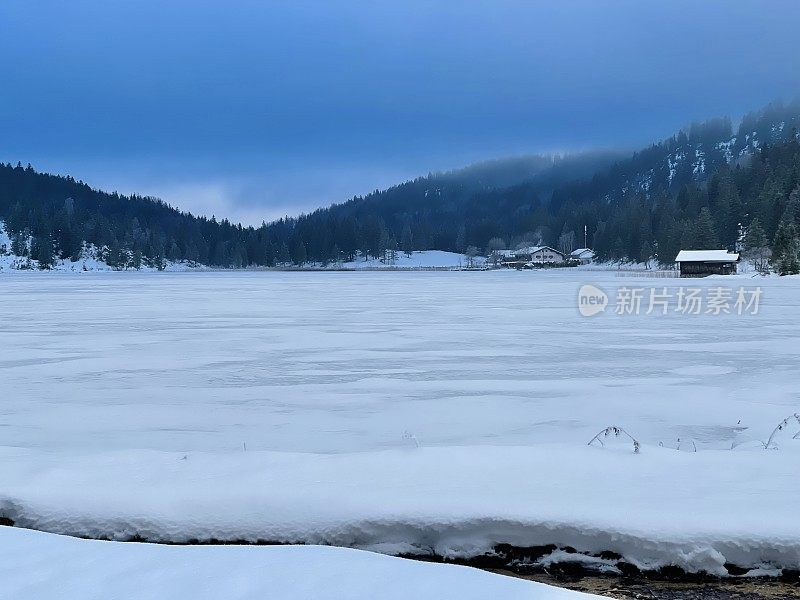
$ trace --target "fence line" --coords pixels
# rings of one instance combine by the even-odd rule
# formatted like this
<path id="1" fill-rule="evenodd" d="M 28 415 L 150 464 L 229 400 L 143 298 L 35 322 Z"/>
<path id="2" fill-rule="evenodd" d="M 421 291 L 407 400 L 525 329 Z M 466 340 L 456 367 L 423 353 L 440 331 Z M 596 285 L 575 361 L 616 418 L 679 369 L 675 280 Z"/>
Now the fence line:
<path id="1" fill-rule="evenodd" d="M 679 272 L 675 270 L 661 270 L 655 271 L 618 271 L 616 274 L 617 277 L 627 277 L 650 278 L 680 278 Z"/>

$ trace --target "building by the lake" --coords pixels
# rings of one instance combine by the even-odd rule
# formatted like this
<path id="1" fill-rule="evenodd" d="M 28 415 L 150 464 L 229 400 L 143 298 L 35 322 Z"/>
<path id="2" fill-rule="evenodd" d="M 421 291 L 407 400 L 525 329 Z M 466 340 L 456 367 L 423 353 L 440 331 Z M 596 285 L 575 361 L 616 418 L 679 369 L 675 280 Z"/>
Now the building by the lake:
<path id="1" fill-rule="evenodd" d="M 576 260 L 580 262 L 580 264 L 589 264 L 593 262 L 595 258 L 595 254 L 592 249 L 586 248 L 580 248 L 573 251 L 569 255 L 571 259 Z"/>
<path id="2" fill-rule="evenodd" d="M 726 250 L 681 250 L 675 260 L 679 267 L 681 277 L 702 277 L 714 274 L 728 275 L 736 272 L 739 254 L 735 253 L 730 253 Z"/>

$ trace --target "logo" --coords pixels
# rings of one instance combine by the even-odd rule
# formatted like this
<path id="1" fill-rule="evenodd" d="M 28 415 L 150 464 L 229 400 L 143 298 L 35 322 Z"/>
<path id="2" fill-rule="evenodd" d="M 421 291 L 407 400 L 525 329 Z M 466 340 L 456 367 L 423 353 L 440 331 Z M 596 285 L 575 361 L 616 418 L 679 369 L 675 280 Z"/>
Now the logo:
<path id="1" fill-rule="evenodd" d="M 611 312 L 617 315 L 660 315 L 665 316 L 670 314 L 693 315 L 759 315 L 762 291 L 760 287 L 747 288 L 742 286 L 737 289 L 720 286 L 710 287 L 692 287 L 684 286 L 673 288 L 664 286 L 651 288 L 622 286 L 616 289 Z M 589 284 L 583 284 L 578 291 L 578 310 L 583 317 L 590 317 L 605 311 L 610 306 L 609 295 L 599 287 Z"/>
<path id="2" fill-rule="evenodd" d="M 602 289 L 590 284 L 586 284 L 581 286 L 578 292 L 578 309 L 581 315 L 586 317 L 590 317 L 604 311 L 608 305 L 609 301 L 608 296 Z"/>

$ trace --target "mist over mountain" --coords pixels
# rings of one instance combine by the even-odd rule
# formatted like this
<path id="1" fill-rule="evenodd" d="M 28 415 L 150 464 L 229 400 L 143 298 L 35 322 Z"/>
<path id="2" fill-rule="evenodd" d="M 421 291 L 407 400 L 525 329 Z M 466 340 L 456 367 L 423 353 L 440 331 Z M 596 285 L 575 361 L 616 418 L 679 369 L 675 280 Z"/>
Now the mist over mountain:
<path id="1" fill-rule="evenodd" d="M 252 228 L 192 215 L 152 198 L 102 192 L 68 176 L 45 175 L 21 164 L 0 166 L 0 216 L 13 243 L 5 251 L 31 257 L 44 269 L 56 258 L 79 260 L 89 245 L 117 268 L 159 267 L 167 260 L 185 260 L 218 267 L 268 266 L 322 264 L 361 257 L 381 257 L 389 250 L 486 251 L 489 245 L 511 247 L 532 241 L 568 250 L 583 244 L 583 233 L 601 258 L 671 262 L 680 246 L 735 246 L 755 218 L 772 242 L 782 221 L 792 220 L 798 185 L 797 130 L 800 125 L 800 100 L 786 104 L 776 103 L 745 116 L 735 128 L 727 117 L 690 125 L 669 138 L 636 152 L 596 151 L 565 155 L 540 155 L 490 160 L 449 172 L 432 174 L 305 214 Z"/>
<path id="2" fill-rule="evenodd" d="M 509 187 L 533 179 L 541 180 L 548 179 L 555 185 L 558 181 L 584 178 L 630 155 L 630 151 L 620 150 L 591 150 L 591 151 L 557 154 L 540 154 L 490 159 L 472 164 L 462 168 L 444 172 L 429 174 L 427 178 L 433 181 L 455 181 L 485 189 Z"/>

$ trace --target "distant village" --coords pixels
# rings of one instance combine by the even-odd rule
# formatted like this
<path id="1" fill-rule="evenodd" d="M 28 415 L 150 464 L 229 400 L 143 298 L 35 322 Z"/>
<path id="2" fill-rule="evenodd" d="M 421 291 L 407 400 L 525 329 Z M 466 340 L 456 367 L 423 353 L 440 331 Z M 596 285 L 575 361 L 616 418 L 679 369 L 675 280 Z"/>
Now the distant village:
<path id="1" fill-rule="evenodd" d="M 501 267 L 523 269 L 551 266 L 574 266 L 593 263 L 596 254 L 589 248 L 583 248 L 577 249 L 567 254 L 548 246 L 528 246 L 512 250 L 497 250 L 490 254 L 489 259 L 491 265 Z"/>
<path id="2" fill-rule="evenodd" d="M 526 246 L 513 250 L 508 249 L 494 250 L 488 257 L 487 268 L 533 269 L 551 267 L 567 267 L 592 264 L 597 256 L 591 248 L 579 248 L 568 253 L 562 252 L 549 246 Z M 675 258 L 677 269 L 681 277 L 702 277 L 710 275 L 728 275 L 736 273 L 740 255 L 724 249 L 715 250 L 681 250 Z"/>

